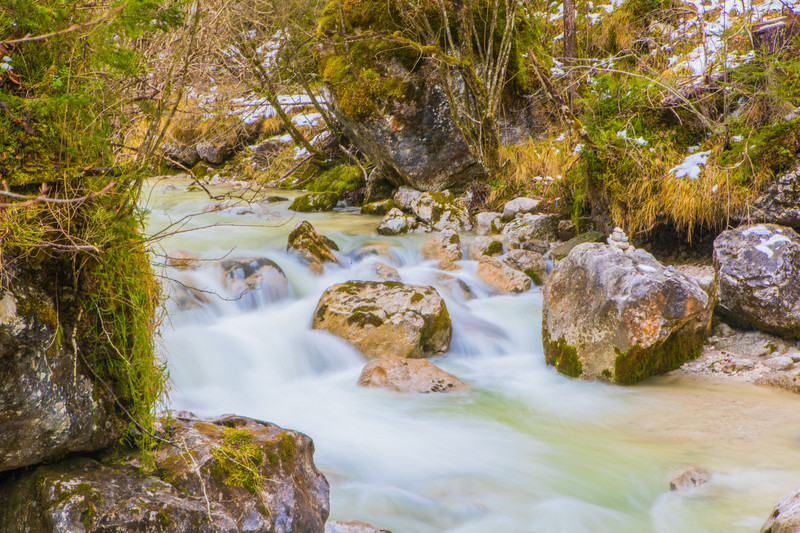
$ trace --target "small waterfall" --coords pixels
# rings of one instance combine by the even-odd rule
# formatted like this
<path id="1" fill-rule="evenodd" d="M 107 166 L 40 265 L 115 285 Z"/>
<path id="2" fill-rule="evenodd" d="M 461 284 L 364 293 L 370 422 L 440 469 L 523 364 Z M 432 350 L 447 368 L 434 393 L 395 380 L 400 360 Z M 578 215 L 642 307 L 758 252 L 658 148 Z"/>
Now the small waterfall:
<path id="1" fill-rule="evenodd" d="M 757 530 L 773 506 L 800 479 L 800 455 L 791 432 L 780 420 L 796 419 L 796 402 L 779 392 L 748 387 L 723 388 L 667 378 L 628 388 L 571 380 L 545 366 L 541 343 L 541 293 L 537 288 L 521 295 L 499 295 L 477 278 L 475 261 L 460 261 L 461 270 L 444 272 L 418 254 L 419 247 L 430 235 L 384 238 L 373 234 L 378 219 L 350 211 L 304 217 L 339 244 L 342 267 L 329 266 L 320 277 L 313 274 L 294 255 L 285 251 L 287 233 L 296 222 L 286 204 L 276 204 L 271 218 L 255 218 L 222 211 L 191 218 L 198 231 L 176 234 L 160 244 L 165 250 L 188 250 L 203 259 L 194 271 L 164 267 L 170 299 L 161 341 L 173 382 L 172 407 L 207 415 L 235 412 L 305 432 L 315 440 L 315 462 L 331 482 L 331 519 L 364 521 L 399 533 L 536 532 L 592 533 L 741 532 Z M 365 359 L 345 341 L 309 327 L 321 293 L 332 284 L 352 280 L 375 280 L 378 262 L 395 268 L 404 283 L 432 285 L 444 298 L 453 323 L 453 338 L 448 355 L 432 361 L 469 384 L 467 392 L 413 396 L 356 386 Z M 149 231 L 154 232 L 205 204 L 198 192 L 155 193 Z M 695 462 L 718 472 L 709 484 L 690 493 L 669 493 L 668 478 L 677 467 Z M 262 258 L 261 262 L 225 270 L 222 261 Z"/>

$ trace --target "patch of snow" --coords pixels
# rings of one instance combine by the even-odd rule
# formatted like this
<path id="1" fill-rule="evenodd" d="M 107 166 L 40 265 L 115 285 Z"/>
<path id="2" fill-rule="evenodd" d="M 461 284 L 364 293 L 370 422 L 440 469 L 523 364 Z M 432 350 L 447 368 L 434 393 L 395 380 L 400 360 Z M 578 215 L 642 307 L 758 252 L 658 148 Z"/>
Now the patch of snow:
<path id="1" fill-rule="evenodd" d="M 735 143 L 739 143 L 742 142 L 743 138 L 741 135 L 734 135 L 731 140 Z"/>
<path id="2" fill-rule="evenodd" d="M 783 235 L 775 234 L 769 237 L 769 239 L 760 239 L 760 244 L 754 247 L 759 251 L 765 254 L 769 259 L 774 255 L 774 251 L 769 246 L 781 242 L 791 242 L 790 239 Z"/>
<path id="3" fill-rule="evenodd" d="M 742 232 L 743 236 L 748 236 L 751 234 L 762 236 L 769 236 L 773 234 L 765 225 L 760 224 L 747 229 Z"/>
<path id="4" fill-rule="evenodd" d="M 562 132 L 555 140 L 556 142 L 560 142 L 564 140 L 565 138 L 565 134 Z"/>
<path id="5" fill-rule="evenodd" d="M 698 179 L 701 171 L 700 166 L 706 164 L 707 158 L 710 155 L 711 151 L 704 151 L 687 156 L 682 163 L 672 168 L 669 172 L 674 173 L 676 178 L 688 177 L 693 180 Z"/>
<path id="6" fill-rule="evenodd" d="M 317 125 L 320 121 L 323 116 L 319 113 L 313 113 L 309 114 L 303 114 L 292 117 L 292 122 L 299 127 L 312 127 Z"/>
<path id="7" fill-rule="evenodd" d="M 711 192 L 714 193 L 716 193 L 718 189 L 718 185 L 714 185 L 712 188 Z"/>
<path id="8" fill-rule="evenodd" d="M 293 137 L 289 134 L 283 134 L 285 135 L 270 138 L 269 140 L 277 142 L 285 143 L 289 143 L 293 142 Z"/>
<path id="9" fill-rule="evenodd" d="M 627 132 L 627 128 L 626 130 L 618 131 L 616 134 L 618 138 L 629 141 L 633 142 L 641 146 L 647 145 L 648 143 L 644 138 L 640 136 L 635 138 L 628 137 Z"/>
<path id="10" fill-rule="evenodd" d="M 584 144 L 582 143 L 578 143 L 573 150 L 573 153 L 580 153 L 583 149 L 584 148 Z"/>
<path id="11" fill-rule="evenodd" d="M 658 271 L 658 269 L 648 265 L 639 264 L 638 266 L 637 264 L 637 268 L 642 271 L 645 272 L 653 273 Z"/>

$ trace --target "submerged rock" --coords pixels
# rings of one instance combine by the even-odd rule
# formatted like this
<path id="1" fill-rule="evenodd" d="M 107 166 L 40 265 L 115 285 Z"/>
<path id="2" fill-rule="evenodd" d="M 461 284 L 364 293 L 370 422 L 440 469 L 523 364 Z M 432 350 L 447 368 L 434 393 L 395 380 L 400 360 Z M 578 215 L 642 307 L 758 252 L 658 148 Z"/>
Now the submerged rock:
<path id="1" fill-rule="evenodd" d="M 716 274 L 718 312 L 734 323 L 759 329 L 789 338 L 800 338 L 800 256 L 800 237 L 791 228 L 769 224 L 760 224 L 726 231 L 719 235 L 714 243 L 714 263 Z"/>
<path id="2" fill-rule="evenodd" d="M 325 330 L 346 340 L 370 359 L 392 356 L 397 357 L 424 358 L 443 354 L 448 350 L 453 328 L 443 300 L 432 287 L 410 285 L 394 282 L 351 281 L 329 287 L 321 297 L 314 313 L 312 328 Z"/>
<path id="3" fill-rule="evenodd" d="M 761 528 L 760 533 L 800 533 L 800 486 L 778 503 L 769 517 Z"/>
<path id="4" fill-rule="evenodd" d="M 190 252 L 180 250 L 176 250 L 167 253 L 166 262 L 167 265 L 181 271 L 192 270 L 197 269 L 200 265 L 201 260 L 199 256 Z"/>
<path id="5" fill-rule="evenodd" d="M 623 384 L 635 383 L 652 375 L 669 371 L 698 356 L 710 329 L 713 301 L 694 279 L 663 266 L 650 254 L 642 250 L 625 253 L 613 247 L 601 244 L 581 244 L 553 269 L 544 290 L 543 315 L 543 344 L 547 363 L 569 376 L 603 380 Z"/>
<path id="6" fill-rule="evenodd" d="M 420 251 L 423 257 L 428 260 L 435 260 L 453 262 L 462 259 L 462 255 L 459 236 L 454 230 L 444 230 L 429 241 L 423 244 Z"/>
<path id="7" fill-rule="evenodd" d="M 0 531 L 70 532 L 127 532 L 131 531 L 183 533 L 300 531 L 312 533 L 322 533 L 329 511 L 329 488 L 324 476 L 313 466 L 313 442 L 305 435 L 264 422 L 236 416 L 227 416 L 215 419 L 200 419 L 188 414 L 179 414 L 166 428 L 168 444 L 163 444 L 152 453 L 158 478 L 138 472 L 138 452 L 113 456 L 107 463 L 90 458 L 78 458 L 39 467 L 32 471 L 14 473 L 0 485 Z"/>
<path id="8" fill-rule="evenodd" d="M 267 291 L 271 299 L 283 298 L 288 296 L 288 280 L 283 271 L 275 262 L 263 257 L 251 257 L 247 258 L 229 258 L 219 262 L 222 270 L 223 285 L 234 297 L 240 298 L 255 290 L 262 290 Z"/>
<path id="9" fill-rule="evenodd" d="M 372 361 L 365 366 L 359 379 L 359 386 L 384 388 L 404 393 L 417 393 L 448 392 L 467 388 L 457 377 L 440 369 L 425 359 L 403 359 L 395 357 L 386 357 Z"/>
<path id="10" fill-rule="evenodd" d="M 710 480 L 710 473 L 705 469 L 701 467 L 691 467 L 672 478 L 669 483 L 670 490 L 674 491 L 685 492 L 705 484 Z"/>
<path id="11" fill-rule="evenodd" d="M 381 281 L 390 281 L 397 282 L 401 281 L 401 277 L 398 271 L 393 267 L 384 263 L 377 262 L 373 267 L 376 277 Z"/>
<path id="12" fill-rule="evenodd" d="M 318 274 L 322 273 L 325 263 L 340 264 L 329 244 L 329 240 L 318 233 L 308 221 L 300 221 L 289 234 L 288 239 L 287 249 L 294 249 L 307 264 L 312 271 Z"/>
<path id="13" fill-rule="evenodd" d="M 0 471 L 14 469 L 58 458 L 72 452 L 92 451 L 103 448 L 119 438 L 126 424 L 116 411 L 113 399 L 108 396 L 74 349 L 70 337 L 75 331 L 74 326 L 64 322 L 49 294 L 25 278 L 30 273 L 10 272 L 6 266 L 2 273 L 6 280 L 13 279 L 12 287 L 0 289 L 0 408 Z M 16 527 L 0 527 L 0 531 L 14 531 Z M 34 271 L 31 275 L 41 275 Z"/>
<path id="14" fill-rule="evenodd" d="M 358 521 L 330 521 L 325 526 L 325 533 L 392 533 L 385 530 L 379 530 L 373 526 L 364 522 Z"/>
<path id="15" fill-rule="evenodd" d="M 298 197 L 294 199 L 289 208 L 291 210 L 299 212 L 309 212 L 330 211 L 334 209 L 340 199 L 339 193 L 333 192 L 317 192 L 315 193 L 309 193 Z"/>

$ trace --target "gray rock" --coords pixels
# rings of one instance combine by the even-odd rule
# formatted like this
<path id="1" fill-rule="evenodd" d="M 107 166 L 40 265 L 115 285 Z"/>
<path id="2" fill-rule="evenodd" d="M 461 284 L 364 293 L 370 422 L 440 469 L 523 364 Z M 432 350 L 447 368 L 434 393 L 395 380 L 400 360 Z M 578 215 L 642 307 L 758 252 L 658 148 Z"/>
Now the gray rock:
<path id="1" fill-rule="evenodd" d="M 201 260 L 199 256 L 190 252 L 179 250 L 175 250 L 167 253 L 166 262 L 167 265 L 181 271 L 192 270 L 197 269 L 200 265 Z"/>
<path id="2" fill-rule="evenodd" d="M 800 338 L 800 237 L 791 228 L 767 224 L 759 224 L 726 231 L 719 235 L 714 243 L 714 265 L 716 273 L 718 312 L 735 324 L 752 327 L 789 338 Z"/>
<path id="3" fill-rule="evenodd" d="M 793 367 L 795 362 L 791 356 L 778 356 L 767 359 L 763 363 L 764 365 L 774 370 L 782 371 L 789 370 Z"/>
<path id="4" fill-rule="evenodd" d="M 271 141 L 264 141 L 253 147 L 253 159 L 258 165 L 263 166 L 269 165 L 282 148 L 281 144 Z"/>
<path id="5" fill-rule="evenodd" d="M 393 196 L 394 206 L 405 212 L 410 213 L 412 212 L 412 202 L 422 194 L 422 191 L 406 186 L 401 186 Z"/>
<path id="6" fill-rule="evenodd" d="M 752 220 L 788 226 L 800 231 L 800 162 L 795 168 L 780 175 L 775 180 L 761 196 L 753 203 L 752 210 L 749 214 Z"/>
<path id="7" fill-rule="evenodd" d="M 418 224 L 416 217 L 410 215 L 406 215 L 399 209 L 395 207 L 391 209 L 381 221 L 377 229 L 378 234 L 388 236 L 399 235 L 407 233 L 415 229 Z"/>
<path id="8" fill-rule="evenodd" d="M 190 414 L 177 413 L 174 421 L 165 427 L 167 437 L 173 444 L 164 444 L 152 452 L 159 478 L 141 474 L 137 469 L 139 456 L 137 452 L 115 454 L 107 464 L 90 458 L 78 458 L 40 467 L 32 471 L 16 473 L 0 485 L 0 501 L 4 502 L 0 515 L 0 530 L 71 533 L 88 532 L 171 532 L 181 533 L 306 531 L 310 533 L 322 533 L 329 511 L 329 484 L 313 464 L 313 444 L 308 436 L 270 424 L 238 416 L 227 416 L 216 419 L 199 419 Z"/>
<path id="9" fill-rule="evenodd" d="M 190 169 L 200 162 L 201 158 L 194 144 L 190 145 L 185 145 L 175 141 L 168 141 L 163 144 L 162 148 L 165 156 L 168 160 L 167 163 L 173 166 L 181 166 Z"/>
<path id="10" fill-rule="evenodd" d="M 635 383 L 652 375 L 673 370 L 687 360 L 697 357 L 710 329 L 713 300 L 694 280 L 684 274 L 668 272 L 653 256 L 642 250 L 626 253 L 604 244 L 580 244 L 551 271 L 544 290 L 543 313 L 543 339 L 546 361 L 568 376 L 603 380 L 623 384 Z"/>
<path id="11" fill-rule="evenodd" d="M 519 249 L 510 251 L 501 259 L 504 263 L 513 268 L 522 272 L 529 277 L 534 284 L 538 286 L 542 285 L 545 281 L 547 276 L 545 260 L 542 254 L 526 250 Z"/>
<path id="12" fill-rule="evenodd" d="M 490 212 L 484 212 L 476 214 L 475 221 L 476 225 L 475 230 L 477 234 L 482 236 L 487 235 L 491 235 L 500 233 L 503 227 L 502 217 L 500 213 Z"/>
<path id="13" fill-rule="evenodd" d="M 800 486 L 778 503 L 769 517 L 761 528 L 760 533 L 800 533 Z"/>
<path id="14" fill-rule="evenodd" d="M 364 191 L 364 198 L 363 203 L 372 203 L 387 199 L 391 199 L 396 187 L 388 180 L 380 168 L 376 167 L 370 173 L 366 181 Z"/>
<path id="15" fill-rule="evenodd" d="M 526 214 L 507 223 L 503 228 L 501 233 L 511 237 L 522 243 L 535 240 L 550 242 L 557 240 L 558 215 L 538 214 L 536 215 Z"/>
<path id="16" fill-rule="evenodd" d="M 512 220 L 519 214 L 533 213 L 537 211 L 541 202 L 538 200 L 526 197 L 519 197 L 509 201 L 504 205 L 502 218 L 506 221 Z"/>
<path id="17" fill-rule="evenodd" d="M 452 332 L 452 326 L 445 303 L 432 287 L 410 285 L 394 282 L 382 282 L 351 281 L 329 287 L 321 296 L 314 314 L 312 328 L 327 331 L 342 338 L 350 343 L 370 360 L 389 356 L 415 358 L 424 358 L 443 354 L 448 350 Z"/>
<path id="18" fill-rule="evenodd" d="M 438 193 L 424 192 L 411 201 L 411 209 L 420 221 L 438 231 L 447 229 L 457 231 L 470 231 L 472 226 L 469 214 L 466 208 L 455 201 L 449 191 Z"/>
<path id="19" fill-rule="evenodd" d="M 120 436 L 125 424 L 115 409 L 114 402 L 97 383 L 93 375 L 74 351 L 71 339 L 74 329 L 68 318 L 60 315 L 52 297 L 29 278 L 36 279 L 42 275 L 37 271 L 11 273 L 4 264 L 4 284 L 13 279 L 11 286 L 0 290 L 0 419 L 0 472 L 59 458 L 69 453 L 98 450 L 112 443 Z M 0 527 L 1 532 L 13 530 Z"/>
<path id="20" fill-rule="evenodd" d="M 557 229 L 557 233 L 559 240 L 568 241 L 573 238 L 577 237 L 577 228 L 572 220 L 567 219 L 559 221 Z"/>
<path id="21" fill-rule="evenodd" d="M 604 242 L 607 237 L 604 233 L 597 231 L 588 231 L 557 246 L 551 250 L 549 250 L 548 256 L 555 260 L 561 260 L 569 254 L 571 250 L 580 244 L 595 242 Z"/>
<path id="22" fill-rule="evenodd" d="M 223 163 L 232 157 L 235 153 L 233 145 L 225 142 L 219 143 L 215 143 L 207 141 L 203 141 L 196 144 L 195 148 L 200 158 L 209 163 L 218 165 Z"/>

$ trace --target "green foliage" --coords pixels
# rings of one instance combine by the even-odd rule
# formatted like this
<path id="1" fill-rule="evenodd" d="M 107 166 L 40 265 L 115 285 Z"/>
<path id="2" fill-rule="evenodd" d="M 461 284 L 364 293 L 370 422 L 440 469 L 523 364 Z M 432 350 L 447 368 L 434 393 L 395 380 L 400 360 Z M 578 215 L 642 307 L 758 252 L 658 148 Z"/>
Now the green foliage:
<path id="1" fill-rule="evenodd" d="M 354 191 L 365 184 L 364 173 L 358 165 L 336 165 L 317 174 L 305 187 L 309 191 L 325 192 L 326 191 L 340 193 L 350 191 Z"/>

